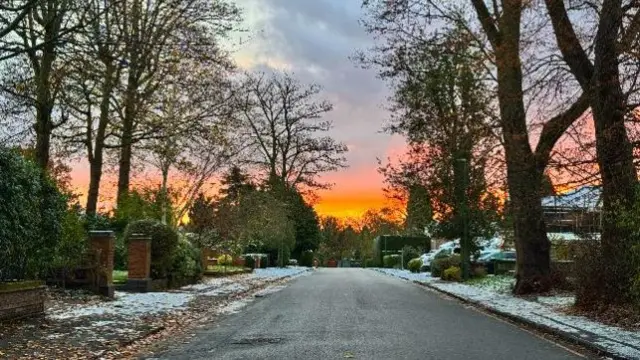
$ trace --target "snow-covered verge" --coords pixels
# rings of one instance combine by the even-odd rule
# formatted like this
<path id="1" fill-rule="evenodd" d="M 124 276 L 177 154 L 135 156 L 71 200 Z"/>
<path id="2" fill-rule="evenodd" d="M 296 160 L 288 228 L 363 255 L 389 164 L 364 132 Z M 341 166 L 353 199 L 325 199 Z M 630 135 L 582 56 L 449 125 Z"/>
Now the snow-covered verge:
<path id="1" fill-rule="evenodd" d="M 146 293 L 131 293 L 116 291 L 115 299 L 109 300 L 91 295 L 68 291 L 60 291 L 48 301 L 45 319 L 32 319 L 0 327 L 0 358 L 22 359 L 57 358 L 84 358 L 103 357 L 109 354 L 116 354 L 112 358 L 122 358 L 126 355 L 118 352 L 121 347 L 136 342 L 152 333 L 183 330 L 187 324 L 205 322 L 218 315 L 237 312 L 253 300 L 253 292 L 257 298 L 282 289 L 280 282 L 287 278 L 300 276 L 308 272 L 308 268 L 297 267 L 280 269 L 258 269 L 253 273 L 233 276 L 229 278 L 204 278 L 200 283 L 169 291 Z"/>
<path id="2" fill-rule="evenodd" d="M 542 297 L 535 299 L 527 299 L 515 297 L 505 290 L 504 284 L 500 286 L 482 286 L 482 284 L 465 284 L 444 282 L 427 274 L 413 274 L 405 270 L 391 269 L 374 269 L 380 272 L 403 279 L 418 282 L 505 315 L 516 317 L 525 321 L 552 329 L 562 334 L 586 341 L 613 355 L 628 359 L 640 359 L 640 333 L 626 330 L 596 322 L 583 317 L 567 315 L 562 312 L 560 308 L 574 304 L 574 298 L 570 296 Z"/>
<path id="3" fill-rule="evenodd" d="M 255 269 L 251 275 L 256 278 L 266 279 L 270 279 L 286 277 L 294 277 L 302 275 L 307 274 L 310 269 L 311 268 L 294 266 L 290 267 L 284 268 L 277 268 Z"/>

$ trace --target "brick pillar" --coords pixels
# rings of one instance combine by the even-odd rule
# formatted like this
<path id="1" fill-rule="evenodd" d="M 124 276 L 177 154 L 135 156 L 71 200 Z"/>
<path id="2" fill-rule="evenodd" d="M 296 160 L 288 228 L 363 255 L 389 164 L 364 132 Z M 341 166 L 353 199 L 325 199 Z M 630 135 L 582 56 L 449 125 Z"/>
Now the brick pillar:
<path id="1" fill-rule="evenodd" d="M 115 236 L 113 231 L 90 231 L 89 236 L 90 246 L 92 250 L 99 254 L 99 262 L 100 270 L 98 277 L 97 289 L 100 294 L 112 298 L 114 297 L 113 272 L 114 264 Z"/>
<path id="2" fill-rule="evenodd" d="M 130 291 L 147 292 L 152 290 L 152 281 L 150 276 L 151 258 L 151 239 L 149 236 L 138 234 L 134 234 L 129 237 L 128 252 L 128 278 L 126 286 L 126 289 Z"/>

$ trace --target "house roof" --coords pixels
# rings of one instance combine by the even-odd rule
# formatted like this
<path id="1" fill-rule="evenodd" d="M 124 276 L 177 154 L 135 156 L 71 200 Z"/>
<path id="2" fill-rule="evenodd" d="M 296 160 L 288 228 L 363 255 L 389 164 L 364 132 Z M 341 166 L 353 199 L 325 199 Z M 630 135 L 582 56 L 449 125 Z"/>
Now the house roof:
<path id="1" fill-rule="evenodd" d="M 573 209 L 596 210 L 601 208 L 601 197 L 602 191 L 600 187 L 592 186 L 584 186 L 559 195 L 545 197 L 541 199 L 543 208 L 556 208 Z"/>

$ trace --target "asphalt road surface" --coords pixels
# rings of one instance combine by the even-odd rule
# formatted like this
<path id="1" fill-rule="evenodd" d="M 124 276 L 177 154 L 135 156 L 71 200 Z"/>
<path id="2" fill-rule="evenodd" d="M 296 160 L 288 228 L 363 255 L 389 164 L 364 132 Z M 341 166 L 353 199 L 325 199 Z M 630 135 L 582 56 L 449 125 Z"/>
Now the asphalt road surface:
<path id="1" fill-rule="evenodd" d="M 312 274 L 295 280 L 285 289 L 256 300 L 239 313 L 223 317 L 201 332 L 188 344 L 180 345 L 163 354 L 155 355 L 161 359 L 399 359 L 492 359 L 545 359 L 579 359 L 578 355 L 514 326 L 431 292 L 414 284 L 365 269 L 319 269 Z"/>

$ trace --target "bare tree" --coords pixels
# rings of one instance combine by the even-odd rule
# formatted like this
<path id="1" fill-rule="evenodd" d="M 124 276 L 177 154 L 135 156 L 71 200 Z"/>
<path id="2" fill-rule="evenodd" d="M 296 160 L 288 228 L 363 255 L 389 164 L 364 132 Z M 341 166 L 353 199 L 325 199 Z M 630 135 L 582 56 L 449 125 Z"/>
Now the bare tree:
<path id="1" fill-rule="evenodd" d="M 73 55 L 66 61 L 70 70 L 65 80 L 65 86 L 61 95 L 63 104 L 69 111 L 71 121 L 56 135 L 68 150 L 85 152 L 90 166 L 90 179 L 85 213 L 92 215 L 96 213 L 106 151 L 114 134 L 116 114 L 112 101 L 115 92 L 120 83 L 120 76 L 123 70 L 123 44 L 116 22 L 117 16 L 115 2 L 107 0 L 92 0 L 86 3 L 87 25 L 76 34 Z"/>
<path id="2" fill-rule="evenodd" d="M 0 61 L 4 61 L 24 53 L 25 49 L 19 41 L 18 39 L 12 39 L 12 34 L 20 25 L 25 18 L 30 14 L 33 9 L 41 0 L 17 0 L 4 2 L 0 6 Z"/>
<path id="3" fill-rule="evenodd" d="M 30 97 L 31 103 L 35 111 L 35 120 L 34 127 L 36 138 L 36 160 L 42 169 L 46 169 L 49 162 L 52 134 L 54 129 L 62 124 L 69 118 L 63 108 L 58 109 L 58 121 L 54 120 L 53 114 L 66 72 L 64 65 L 59 57 L 72 39 L 73 34 L 82 24 L 84 14 L 79 2 L 72 0 L 41 0 L 29 6 L 27 12 L 13 29 L 13 33 L 19 40 L 15 42 L 17 52 L 23 53 L 27 60 L 30 70 L 29 79 L 24 79 L 22 83 L 28 83 L 30 92 L 26 96 Z M 26 92 L 18 90 L 12 94 L 24 97 Z"/>
<path id="4" fill-rule="evenodd" d="M 525 104 L 526 94 L 532 95 L 525 86 L 523 67 L 527 70 L 526 75 L 535 75 L 530 63 L 523 64 L 522 54 L 532 50 L 524 47 L 523 28 L 523 12 L 530 2 L 515 0 L 499 2 L 493 0 L 491 10 L 484 0 L 457 1 L 447 2 L 408 0 L 394 2 L 365 0 L 364 4 L 369 10 L 369 22 L 365 24 L 367 30 L 379 37 L 385 42 L 381 48 L 387 48 L 391 51 L 403 46 L 418 47 L 437 36 L 436 28 L 454 26 L 465 30 L 472 40 L 470 44 L 486 55 L 486 64 L 497 84 L 498 107 L 500 111 L 500 126 L 504 142 L 509 194 L 514 216 L 514 228 L 518 260 L 516 293 L 522 294 L 548 290 L 551 285 L 550 276 L 550 246 L 542 213 L 540 198 L 543 174 L 555 144 L 569 126 L 587 110 L 589 104 L 587 95 L 583 94 L 555 115 L 546 117 L 536 148 L 532 151 Z M 526 28 L 532 34 L 541 35 L 540 26 L 534 22 L 535 28 Z M 527 44 L 539 44 L 528 37 Z M 549 82 L 540 82 L 537 87 L 544 86 Z M 471 14 L 478 22 L 469 21 Z M 554 68 L 546 65 L 545 69 Z"/>
<path id="5" fill-rule="evenodd" d="M 330 137 L 320 135 L 331 128 L 331 122 L 321 118 L 332 109 L 332 105 L 326 101 L 315 100 L 321 89 L 316 85 L 303 86 L 289 74 L 249 75 L 244 87 L 245 91 L 236 95 L 240 118 L 247 130 L 246 136 L 251 145 L 251 162 L 267 172 L 268 181 L 277 181 L 292 187 L 305 186 L 311 189 L 329 186 L 317 181 L 317 176 L 323 172 L 334 171 L 345 166 L 345 159 L 343 155 L 347 150 L 345 145 L 337 142 Z"/>
<path id="6" fill-rule="evenodd" d="M 621 57 L 633 43 L 637 44 L 640 31 L 640 5 L 637 1 L 605 0 L 597 8 L 597 29 L 595 35 L 594 57 L 592 61 L 576 33 L 564 1 L 558 0 L 545 0 L 556 38 L 564 59 L 584 92 L 589 98 L 595 125 L 597 159 L 600 171 L 603 189 L 603 210 L 607 215 L 603 218 L 602 241 L 602 256 L 607 259 L 617 259 L 614 263 L 609 264 L 605 272 L 602 286 L 589 290 L 604 303 L 627 303 L 630 299 L 633 264 L 629 251 L 628 253 L 630 233 L 620 226 L 616 211 L 628 209 L 634 204 L 636 197 L 637 176 L 633 161 L 633 152 L 625 124 L 629 113 L 628 100 L 623 89 L 623 76 L 620 70 Z M 632 81 L 637 82 L 638 76 Z"/>
<path id="7" fill-rule="evenodd" d="M 203 0 L 162 0 L 151 2 L 140 0 L 128 0 L 119 5 L 118 14 L 118 24 L 124 44 L 124 58 L 127 67 L 123 73 L 125 78 L 121 94 L 116 98 L 121 122 L 118 135 L 120 139 L 119 146 L 118 203 L 129 190 L 133 153 L 133 145 L 158 129 L 153 124 L 145 123 L 148 118 L 149 105 L 160 86 L 166 69 L 165 62 L 172 52 L 179 48 L 185 55 L 190 51 L 204 45 L 221 35 L 226 34 L 239 19 L 239 10 L 233 5 L 224 0 L 207 1 Z"/>
<path id="8" fill-rule="evenodd" d="M 163 92 L 158 95 L 158 103 L 149 115 L 161 126 L 154 136 L 142 142 L 142 146 L 149 151 L 148 162 L 161 171 L 162 176 L 161 191 L 163 198 L 163 221 L 166 222 L 166 207 L 169 173 L 174 168 L 179 171 L 181 177 L 187 177 L 191 180 L 178 190 L 180 208 L 177 212 L 178 220 L 188 211 L 197 194 L 201 192 L 202 187 L 226 162 L 240 151 L 240 144 L 236 143 L 234 135 L 237 127 L 233 121 L 228 103 L 232 96 L 231 84 L 228 79 L 231 62 L 221 53 L 216 65 L 209 63 L 199 63 L 186 59 L 176 59 L 174 70 L 163 80 Z"/>

